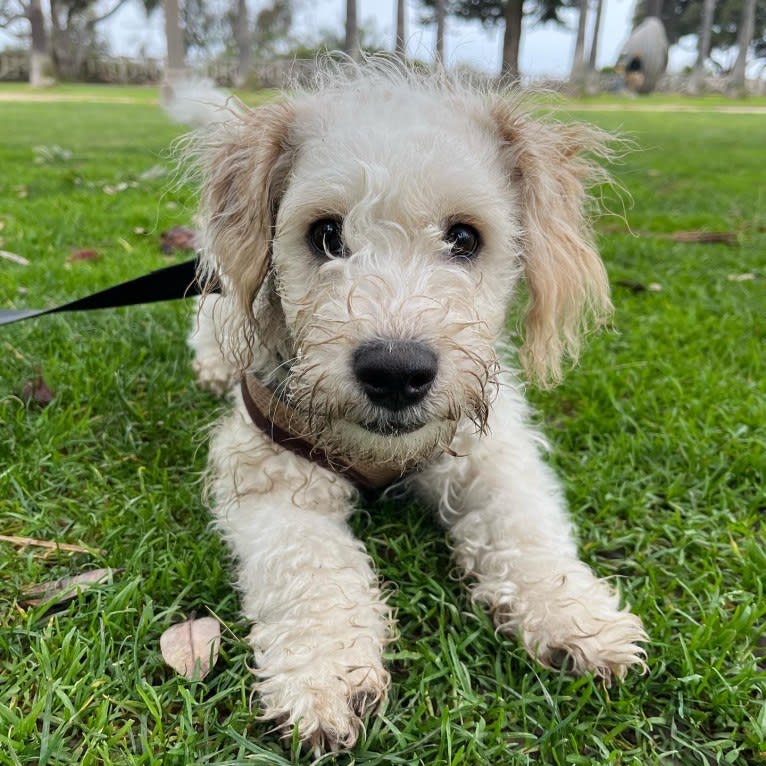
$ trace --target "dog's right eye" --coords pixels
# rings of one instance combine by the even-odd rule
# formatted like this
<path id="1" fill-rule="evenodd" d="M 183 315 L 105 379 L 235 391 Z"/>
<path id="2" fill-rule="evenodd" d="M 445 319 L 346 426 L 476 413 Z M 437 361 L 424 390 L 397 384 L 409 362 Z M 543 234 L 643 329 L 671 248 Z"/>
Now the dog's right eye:
<path id="1" fill-rule="evenodd" d="M 317 220 L 310 226 L 307 237 L 309 245 L 316 254 L 323 257 L 344 257 L 348 255 L 342 236 L 342 221 L 331 218 Z"/>

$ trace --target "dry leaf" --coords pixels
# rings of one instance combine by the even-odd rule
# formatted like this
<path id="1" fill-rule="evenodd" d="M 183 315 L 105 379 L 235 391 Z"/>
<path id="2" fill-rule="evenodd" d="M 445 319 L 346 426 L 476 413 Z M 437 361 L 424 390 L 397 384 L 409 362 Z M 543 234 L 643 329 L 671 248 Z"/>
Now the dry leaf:
<path id="1" fill-rule="evenodd" d="M 676 241 L 686 243 L 697 243 L 710 244 L 710 243 L 731 245 L 736 242 L 737 236 L 735 232 L 717 232 L 695 231 L 678 231 L 673 233 L 672 238 Z"/>
<path id="2" fill-rule="evenodd" d="M 220 644 L 220 625 L 212 616 L 190 620 L 173 626 L 164 632 L 160 639 L 160 647 L 164 661 L 180 674 L 190 680 L 202 680 L 209 672 L 212 666 L 217 662 Z"/>
<path id="3" fill-rule="evenodd" d="M 91 249 L 79 249 L 71 252 L 67 259 L 68 263 L 79 261 L 93 261 L 101 259 L 101 255 L 98 251 Z"/>
<path id="4" fill-rule="evenodd" d="M 165 177 L 168 173 L 168 169 L 161 165 L 155 165 L 150 168 L 139 175 L 138 179 L 143 182 L 152 181 Z"/>
<path id="5" fill-rule="evenodd" d="M 751 281 L 756 279 L 756 275 L 752 273 L 743 273 L 739 274 L 729 274 L 727 278 L 730 281 L 734 282 L 738 282 Z"/>
<path id="6" fill-rule="evenodd" d="M 34 380 L 26 382 L 22 388 L 21 397 L 22 401 L 26 404 L 33 403 L 45 407 L 54 399 L 54 392 L 50 389 L 41 376 L 37 376 Z"/>
<path id="7" fill-rule="evenodd" d="M 82 546 L 69 543 L 63 543 L 27 537 L 18 536 L 0 535 L 0 541 L 8 542 L 14 545 L 25 547 L 30 546 L 35 547 L 39 547 L 50 550 L 61 551 L 76 553 L 84 553 L 100 555 L 104 555 L 105 551 L 99 549 Z"/>
<path id="8" fill-rule="evenodd" d="M 102 187 L 102 191 L 106 194 L 111 196 L 124 191 L 130 188 L 135 188 L 138 184 L 135 182 L 123 182 L 118 183 L 114 185 L 106 185 Z"/>
<path id="9" fill-rule="evenodd" d="M 0 250 L 0 258 L 2 258 L 13 262 L 19 265 L 26 266 L 30 263 L 27 259 L 19 255 L 8 251 Z"/>
<path id="10" fill-rule="evenodd" d="M 114 571 L 110 569 L 96 569 L 74 576 L 67 576 L 51 582 L 38 584 L 25 588 L 23 603 L 34 606 L 53 601 L 59 603 L 71 600 L 80 593 L 96 585 L 110 581 Z"/>
<path id="11" fill-rule="evenodd" d="M 178 250 L 195 250 L 197 246 L 196 242 L 197 238 L 197 233 L 193 230 L 189 228 L 181 226 L 175 226 L 168 231 L 160 233 L 160 244 L 162 252 L 166 254 L 170 254 Z"/>

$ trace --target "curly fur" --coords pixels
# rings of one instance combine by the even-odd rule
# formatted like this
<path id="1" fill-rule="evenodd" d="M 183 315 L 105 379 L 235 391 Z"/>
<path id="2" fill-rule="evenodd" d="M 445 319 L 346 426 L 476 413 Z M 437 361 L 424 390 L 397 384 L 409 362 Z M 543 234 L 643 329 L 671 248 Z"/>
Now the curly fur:
<path id="1" fill-rule="evenodd" d="M 530 117 L 514 93 L 473 87 L 443 73 L 424 75 L 385 61 L 356 66 L 326 66 L 314 88 L 292 91 L 273 103 L 252 110 L 234 105 L 193 144 L 200 167 L 204 276 L 218 281 L 223 294 L 204 297 L 191 337 L 199 382 L 220 392 L 232 389 L 233 410 L 218 426 L 211 441 L 210 474 L 215 521 L 236 555 L 244 613 L 254 622 L 251 635 L 263 715 L 318 749 L 352 746 L 366 710 L 384 700 L 390 679 L 380 659 L 393 622 L 367 554 L 346 525 L 357 495 L 345 479 L 280 448 L 249 421 L 235 384 L 245 371 L 258 376 L 302 416 L 320 447 L 355 461 L 420 468 L 401 482 L 438 511 L 475 600 L 489 607 L 499 631 L 517 635 L 531 654 L 549 667 L 567 658 L 573 671 L 622 678 L 630 665 L 644 666 L 641 621 L 620 606 L 616 592 L 580 561 L 558 482 L 541 457 L 544 439 L 530 426 L 518 378 L 504 366 L 499 351 L 519 284 L 526 283 L 528 298 L 521 358 L 529 375 L 542 382 L 558 380 L 565 356 L 576 357 L 584 330 L 610 313 L 606 272 L 593 244 L 587 218 L 588 186 L 605 178 L 594 158 L 609 157 L 608 136 L 589 126 L 559 124 Z M 438 356 L 438 373 L 422 402 L 391 413 L 366 395 L 351 364 L 356 350 L 370 341 L 423 343 Z M 311 223 L 328 216 L 341 221 L 346 258 L 313 253 L 306 240 Z M 471 224 L 481 235 L 481 248 L 473 260 L 454 258 L 444 233 L 455 223 Z"/>

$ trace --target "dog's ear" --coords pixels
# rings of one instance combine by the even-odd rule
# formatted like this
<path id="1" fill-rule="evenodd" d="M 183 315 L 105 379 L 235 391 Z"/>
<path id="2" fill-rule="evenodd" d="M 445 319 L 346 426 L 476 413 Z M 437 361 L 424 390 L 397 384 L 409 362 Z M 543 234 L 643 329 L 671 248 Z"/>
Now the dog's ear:
<path id="1" fill-rule="evenodd" d="M 203 277 L 219 285 L 226 296 L 232 298 L 236 305 L 236 315 L 245 323 L 240 329 L 250 336 L 253 328 L 245 325 L 254 321 L 253 303 L 265 279 L 269 268 L 273 235 L 278 207 L 286 185 L 292 161 L 292 150 L 289 144 L 290 127 L 293 121 L 293 109 L 289 102 L 281 101 L 250 110 L 243 107 L 231 112 L 231 119 L 211 127 L 203 138 L 199 149 L 201 169 L 200 223 L 203 233 Z"/>
<path id="2" fill-rule="evenodd" d="M 556 382 L 560 379 L 562 359 L 567 355 L 576 360 L 582 335 L 591 319 L 601 323 L 612 311 L 606 271 L 594 245 L 586 209 L 589 185 L 608 180 L 608 175 L 593 159 L 609 157 L 608 134 L 587 125 L 569 125 L 541 122 L 519 114 L 505 101 L 494 104 L 492 117 L 503 142 L 506 163 L 512 184 L 518 190 L 522 213 L 524 272 L 530 299 L 524 317 L 524 342 L 521 349 L 522 362 L 530 375 L 542 382 Z"/>

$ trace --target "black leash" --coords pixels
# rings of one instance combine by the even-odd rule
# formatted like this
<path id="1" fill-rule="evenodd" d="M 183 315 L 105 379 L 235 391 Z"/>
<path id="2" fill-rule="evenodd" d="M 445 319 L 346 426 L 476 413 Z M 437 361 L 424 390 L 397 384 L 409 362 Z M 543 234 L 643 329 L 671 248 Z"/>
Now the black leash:
<path id="1" fill-rule="evenodd" d="M 196 277 L 197 259 L 166 267 L 65 304 L 51 308 L 41 309 L 0 310 L 0 326 L 35 317 L 62 312 L 92 310 L 150 303 L 187 298 L 202 293 Z"/>

